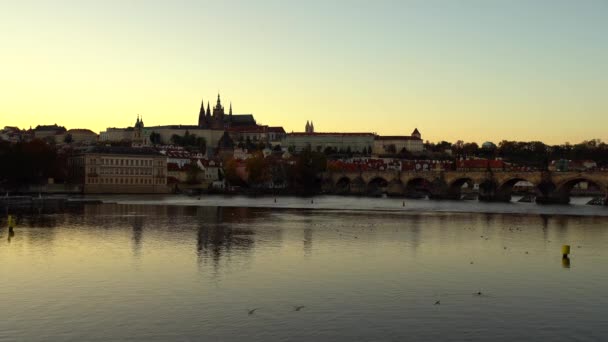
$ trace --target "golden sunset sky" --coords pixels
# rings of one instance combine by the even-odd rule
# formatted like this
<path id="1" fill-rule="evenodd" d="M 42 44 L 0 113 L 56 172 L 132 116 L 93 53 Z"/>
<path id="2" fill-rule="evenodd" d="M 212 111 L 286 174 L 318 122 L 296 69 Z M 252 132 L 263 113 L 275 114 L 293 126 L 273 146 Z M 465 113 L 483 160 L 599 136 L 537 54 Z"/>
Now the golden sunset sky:
<path id="1" fill-rule="evenodd" d="M 409 134 L 416 126 L 427 140 L 499 141 L 503 139 L 540 140 L 550 143 L 575 142 L 595 138 L 608 139 L 608 1 L 489 1 L 481 0 L 457 1 L 109 1 L 4 1 L 0 6 L 0 125 L 29 126 L 58 123 L 69 128 L 89 128 L 98 132 L 108 127 L 132 126 L 138 114 L 142 114 L 146 125 L 196 123 L 201 98 L 214 104 L 219 90 L 226 108 L 231 100 L 235 113 L 253 113 L 260 124 L 283 125 L 287 131 L 303 131 L 306 120 L 313 120 L 317 131 L 374 132 L 381 134 Z"/>

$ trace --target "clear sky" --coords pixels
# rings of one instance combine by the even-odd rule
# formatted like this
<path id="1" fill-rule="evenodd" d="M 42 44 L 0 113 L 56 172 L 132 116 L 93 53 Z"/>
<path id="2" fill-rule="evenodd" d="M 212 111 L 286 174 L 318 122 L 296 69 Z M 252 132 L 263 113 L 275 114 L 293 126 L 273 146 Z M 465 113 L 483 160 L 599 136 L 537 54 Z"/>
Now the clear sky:
<path id="1" fill-rule="evenodd" d="M 146 125 L 196 123 L 201 97 L 214 103 L 219 89 L 225 101 L 232 101 L 235 113 L 253 113 L 260 124 L 283 125 L 287 131 L 303 131 L 306 120 L 313 120 L 317 131 L 369 131 L 384 134 L 409 134 L 417 126 L 425 139 L 457 141 L 542 140 L 549 143 L 576 142 L 593 138 L 608 139 L 608 1 L 449 0 L 393 1 L 151 1 L 106 0 L 102 1 L 20 1 L 0 2 L 0 125 L 24 126 L 59 123 L 69 128 L 89 128 L 95 131 L 134 124 L 137 114 L 142 114 Z"/>

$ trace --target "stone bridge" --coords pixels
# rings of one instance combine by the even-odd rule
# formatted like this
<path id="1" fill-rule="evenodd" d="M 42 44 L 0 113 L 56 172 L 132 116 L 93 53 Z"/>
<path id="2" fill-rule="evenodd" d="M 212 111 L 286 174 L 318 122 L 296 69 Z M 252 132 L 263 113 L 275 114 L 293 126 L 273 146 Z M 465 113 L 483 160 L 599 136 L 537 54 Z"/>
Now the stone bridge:
<path id="1" fill-rule="evenodd" d="M 587 182 L 596 186 L 604 196 L 608 196 L 608 172 L 604 171 L 572 172 L 561 172 L 539 171 L 526 172 L 503 171 L 386 171 L 326 172 L 322 175 L 324 191 L 340 194 L 362 194 L 376 195 L 386 193 L 387 195 L 420 197 L 425 196 L 442 199 L 461 199 L 464 184 L 468 184 L 470 190 L 475 183 L 479 186 L 478 199 L 485 201 L 510 201 L 514 186 L 521 181 L 526 181 L 532 184 L 536 201 L 540 203 L 569 203 L 571 191 L 575 185 L 581 182 Z"/>

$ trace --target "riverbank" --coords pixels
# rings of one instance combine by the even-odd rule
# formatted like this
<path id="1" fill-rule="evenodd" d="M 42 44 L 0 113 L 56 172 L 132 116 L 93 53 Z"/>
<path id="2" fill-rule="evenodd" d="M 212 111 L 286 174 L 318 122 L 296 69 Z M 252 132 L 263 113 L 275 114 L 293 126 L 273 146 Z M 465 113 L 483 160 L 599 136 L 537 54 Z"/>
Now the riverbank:
<path id="1" fill-rule="evenodd" d="M 174 206 L 219 207 L 235 207 L 316 210 L 369 211 L 420 213 L 427 212 L 487 213 L 547 215 L 584 216 L 608 216 L 608 207 L 585 205 L 592 198 L 574 198 L 570 204 L 542 205 L 518 202 L 516 196 L 510 203 L 448 200 L 409 199 L 385 197 L 381 198 L 346 196 L 322 195 L 309 197 L 287 196 L 255 196 L 229 195 L 204 195 L 200 196 L 172 195 L 97 195 L 84 198 L 99 200 L 105 203 L 131 204 L 157 206 L 161 205 Z"/>

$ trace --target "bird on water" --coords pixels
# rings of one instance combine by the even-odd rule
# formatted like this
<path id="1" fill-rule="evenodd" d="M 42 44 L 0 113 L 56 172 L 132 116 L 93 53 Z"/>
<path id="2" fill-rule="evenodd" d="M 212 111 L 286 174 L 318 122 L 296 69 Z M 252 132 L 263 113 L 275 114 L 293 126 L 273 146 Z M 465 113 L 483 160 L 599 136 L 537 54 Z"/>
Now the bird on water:
<path id="1" fill-rule="evenodd" d="M 260 308 L 253 308 L 255 309 L 248 310 L 248 315 L 252 315 Z"/>
<path id="2" fill-rule="evenodd" d="M 303 309 L 304 308 L 306 307 L 304 306 L 294 306 L 294 311 L 299 311 Z"/>

